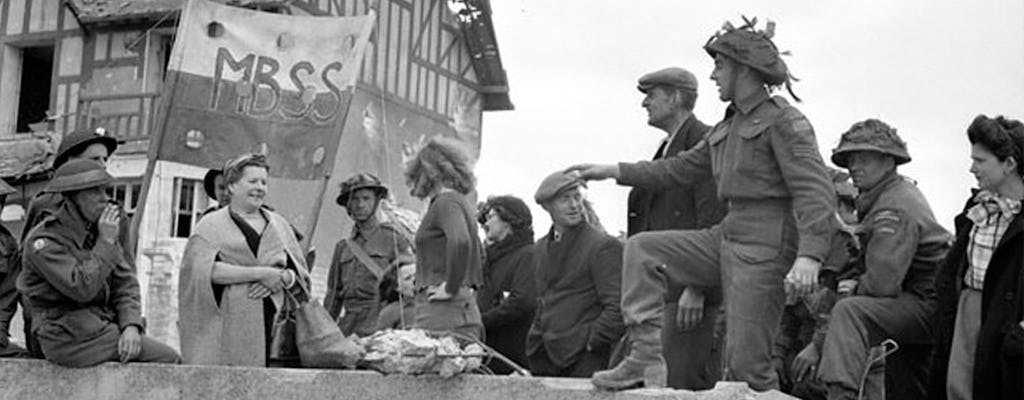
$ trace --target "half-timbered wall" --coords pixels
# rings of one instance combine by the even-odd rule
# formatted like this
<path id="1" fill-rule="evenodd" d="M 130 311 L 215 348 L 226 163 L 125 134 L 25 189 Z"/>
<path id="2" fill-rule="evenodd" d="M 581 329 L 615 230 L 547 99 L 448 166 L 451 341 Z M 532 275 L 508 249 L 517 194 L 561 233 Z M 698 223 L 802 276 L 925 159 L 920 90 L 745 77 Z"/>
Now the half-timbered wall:
<path id="1" fill-rule="evenodd" d="M 20 55 L 23 48 L 33 46 L 50 45 L 54 47 L 53 71 L 30 71 L 30 73 L 50 73 L 53 77 L 50 96 L 50 111 L 64 117 L 57 120 L 57 130 L 73 128 L 74 119 L 67 116 L 76 114 L 78 97 L 82 81 L 82 62 L 83 36 L 77 21 L 67 8 L 62 6 L 62 0 L 5 0 L 0 3 L 0 82 L 0 137 L 14 134 L 22 72 Z"/>

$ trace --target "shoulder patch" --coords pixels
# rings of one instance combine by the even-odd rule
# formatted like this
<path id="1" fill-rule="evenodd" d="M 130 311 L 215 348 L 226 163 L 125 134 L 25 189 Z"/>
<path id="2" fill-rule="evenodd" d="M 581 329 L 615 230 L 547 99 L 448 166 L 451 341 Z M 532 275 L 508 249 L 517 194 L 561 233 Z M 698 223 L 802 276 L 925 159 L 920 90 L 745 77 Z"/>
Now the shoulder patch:
<path id="1" fill-rule="evenodd" d="M 39 238 L 32 242 L 33 249 L 36 251 L 40 251 L 44 248 L 46 244 L 46 240 L 42 238 Z"/>

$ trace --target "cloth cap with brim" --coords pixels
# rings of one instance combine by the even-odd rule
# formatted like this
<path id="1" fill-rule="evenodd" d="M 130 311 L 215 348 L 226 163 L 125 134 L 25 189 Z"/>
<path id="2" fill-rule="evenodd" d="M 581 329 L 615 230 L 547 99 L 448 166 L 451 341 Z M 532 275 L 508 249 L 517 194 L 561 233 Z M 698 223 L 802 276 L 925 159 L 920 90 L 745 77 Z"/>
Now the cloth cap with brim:
<path id="1" fill-rule="evenodd" d="M 385 198 L 390 194 L 388 188 L 375 175 L 363 172 L 356 175 L 341 183 L 339 195 L 336 199 L 337 204 L 343 207 L 347 207 L 351 194 L 361 189 L 371 189 L 375 191 L 380 199 Z"/>
<path id="2" fill-rule="evenodd" d="M 54 168 L 58 168 L 68 161 L 72 154 L 79 153 L 89 146 L 95 143 L 102 143 L 107 149 L 109 154 L 113 154 L 117 148 L 119 143 L 117 139 L 94 132 L 86 131 L 75 131 L 64 136 L 59 146 L 57 154 L 53 164 Z"/>
<path id="3" fill-rule="evenodd" d="M 106 186 L 114 182 L 115 178 L 107 172 L 103 164 L 93 160 L 85 159 L 72 159 L 63 165 L 55 172 L 54 176 L 45 189 L 46 192 L 55 193 L 61 193 L 82 190 L 102 186 Z"/>
<path id="4" fill-rule="evenodd" d="M 893 157 L 897 166 L 910 162 L 911 158 L 908 152 L 906 143 L 899 137 L 895 129 L 878 120 L 870 119 L 855 124 L 842 136 L 839 145 L 832 151 L 831 160 L 835 165 L 845 168 L 849 168 L 849 154 L 860 151 L 868 151 L 881 153 Z"/>
<path id="5" fill-rule="evenodd" d="M 658 86 L 667 86 L 679 88 L 684 90 L 697 91 L 698 87 L 697 81 L 694 75 L 690 72 L 684 69 L 676 67 L 671 67 L 648 73 L 640 77 L 638 81 L 637 88 L 641 92 L 646 93 L 652 88 Z"/>
<path id="6" fill-rule="evenodd" d="M 705 51 L 712 57 L 721 54 L 728 57 L 761 73 L 769 85 L 780 85 L 786 82 L 789 76 L 788 68 L 775 45 L 764 33 L 755 31 L 751 29 L 734 29 L 714 36 L 704 47 Z"/>
<path id="7" fill-rule="evenodd" d="M 219 169 L 211 169 L 204 175 L 203 184 L 204 191 L 208 198 L 213 199 L 219 200 L 216 195 L 216 178 L 223 175 L 223 171 Z"/>
<path id="8" fill-rule="evenodd" d="M 564 171 L 558 171 L 551 174 L 544 179 L 537 190 L 534 198 L 536 203 L 543 204 L 555 198 L 564 191 L 581 186 L 586 187 L 585 181 L 581 180 L 575 175 L 567 173 Z"/>
<path id="9" fill-rule="evenodd" d="M 0 180 L 0 196 L 9 194 L 14 193 L 17 191 L 16 189 L 1 179 Z"/>

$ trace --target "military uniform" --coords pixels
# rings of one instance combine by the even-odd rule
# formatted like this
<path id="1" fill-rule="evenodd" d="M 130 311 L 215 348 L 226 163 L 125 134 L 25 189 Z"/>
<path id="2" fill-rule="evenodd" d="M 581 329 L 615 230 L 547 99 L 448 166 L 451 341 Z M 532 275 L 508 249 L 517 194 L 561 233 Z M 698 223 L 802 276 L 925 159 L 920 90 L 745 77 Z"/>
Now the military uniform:
<path id="1" fill-rule="evenodd" d="M 780 97 L 769 97 L 766 92 L 759 91 L 750 97 L 738 99 L 729 107 L 726 118 L 714 128 L 707 138 L 690 151 L 678 157 L 658 161 L 620 164 L 620 184 L 661 190 L 684 184 L 691 184 L 707 176 L 713 176 L 717 184 L 719 198 L 727 202 L 729 211 L 721 224 L 706 230 L 647 232 L 636 235 L 625 245 L 626 268 L 643 268 L 650 282 L 658 282 L 658 266 L 667 265 L 665 272 L 669 282 L 686 286 L 724 289 L 727 320 L 726 344 L 727 378 L 744 381 L 757 390 L 778 388 L 777 378 L 771 365 L 771 349 L 780 320 L 784 301 L 783 280 L 798 255 L 823 261 L 828 254 L 832 235 L 836 229 L 834 192 L 819 152 L 811 125 L 802 114 Z M 652 284 L 649 296 L 635 299 L 648 309 L 656 310 L 660 307 L 662 287 Z"/>
<path id="2" fill-rule="evenodd" d="M 16 289 L 16 281 L 21 269 L 21 263 L 18 243 L 11 233 L 4 227 L 0 225 L 0 358 L 7 357 L 24 357 L 28 355 L 27 350 L 15 344 L 10 342 L 9 329 L 10 323 L 16 312 L 18 305 L 22 303 L 20 296 Z M 27 312 L 23 310 L 23 316 L 28 324 Z M 26 324 L 25 331 L 28 338 L 29 328 Z M 7 185 L 0 183 L 3 187 Z"/>
<path id="3" fill-rule="evenodd" d="M 143 333 L 143 322 L 140 310 L 139 286 L 134 269 L 125 259 L 121 244 L 107 242 L 99 238 L 94 223 L 88 222 L 72 201 L 63 201 L 60 209 L 53 215 L 45 219 L 29 233 L 23 253 L 23 270 L 17 282 L 18 289 L 28 302 L 33 313 L 32 329 L 47 360 L 61 365 L 73 367 L 84 367 L 119 359 L 118 345 L 122 331 L 129 326 L 137 326 Z M 177 363 L 181 359 L 173 349 L 143 335 L 141 339 L 141 351 L 133 361 Z M 102 170 L 102 165 L 90 160 L 73 160 L 57 171 L 59 177 L 67 167 L 72 174 L 79 163 L 100 172 L 109 179 L 96 184 L 107 184 L 114 179 Z M 59 181 L 55 178 L 51 185 Z"/>
<path id="4" fill-rule="evenodd" d="M 332 317 L 337 319 L 339 326 L 346 335 L 357 334 L 363 337 L 374 332 L 377 323 L 381 300 L 379 291 L 380 279 L 356 257 L 346 240 L 341 240 L 336 245 L 329 272 L 325 306 Z M 354 228 L 351 240 L 360 246 L 377 264 L 379 269 L 388 268 L 401 258 L 410 258 L 412 254 L 410 242 L 396 228 L 387 223 L 381 223 L 364 230 Z"/>
<path id="5" fill-rule="evenodd" d="M 887 339 L 893 339 L 903 348 L 913 345 L 930 345 L 932 335 L 932 318 L 936 305 L 935 274 L 948 249 L 950 235 L 935 219 L 929 204 L 913 182 L 891 171 L 870 188 L 863 188 L 857 200 L 864 271 L 852 296 L 841 300 L 833 308 L 824 345 L 820 370 L 820 379 L 828 385 L 829 399 L 851 399 L 857 396 L 869 360 L 869 349 Z M 904 144 L 887 125 L 875 125 L 876 121 L 867 125 L 857 124 L 844 135 L 839 147 L 833 151 L 833 161 L 840 166 L 847 167 L 846 154 L 856 151 L 874 151 L 893 156 L 898 165 L 909 161 Z M 919 395 L 923 395 L 924 382 L 900 381 L 899 386 L 919 388 Z M 922 376 L 926 373 L 927 360 L 921 360 L 921 371 L 915 375 Z"/>

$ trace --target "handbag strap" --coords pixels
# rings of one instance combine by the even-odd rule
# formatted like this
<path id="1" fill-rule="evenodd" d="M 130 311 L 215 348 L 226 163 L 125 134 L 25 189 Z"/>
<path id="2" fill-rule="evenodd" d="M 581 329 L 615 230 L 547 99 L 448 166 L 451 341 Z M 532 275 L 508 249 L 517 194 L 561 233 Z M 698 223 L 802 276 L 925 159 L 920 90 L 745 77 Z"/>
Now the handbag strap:
<path id="1" fill-rule="evenodd" d="M 366 252 L 361 245 L 350 238 L 346 238 L 345 241 L 348 245 L 350 249 L 363 266 L 365 267 L 374 275 L 378 282 L 382 280 L 387 270 L 383 268 L 374 260 Z"/>

